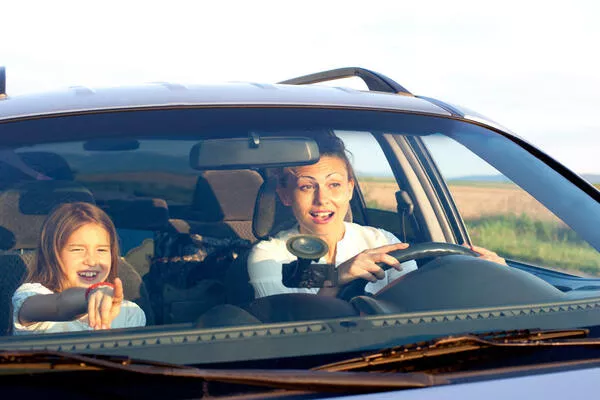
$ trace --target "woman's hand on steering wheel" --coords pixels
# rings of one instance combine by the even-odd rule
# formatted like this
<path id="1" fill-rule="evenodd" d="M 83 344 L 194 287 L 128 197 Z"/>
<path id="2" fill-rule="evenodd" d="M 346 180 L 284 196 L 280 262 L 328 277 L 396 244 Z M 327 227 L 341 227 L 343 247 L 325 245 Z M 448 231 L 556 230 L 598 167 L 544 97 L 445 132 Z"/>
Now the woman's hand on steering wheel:
<path id="1" fill-rule="evenodd" d="M 468 247 L 472 250 L 480 254 L 479 258 L 494 262 L 499 264 L 506 265 L 507 265 L 505 259 L 501 257 L 496 253 L 492 251 L 482 247 L 476 246 L 471 245 L 471 246 L 466 245 L 466 247 Z"/>
<path id="2" fill-rule="evenodd" d="M 344 285 L 356 279 L 361 278 L 370 282 L 374 282 L 385 278 L 385 271 L 376 263 L 383 263 L 399 271 L 403 270 L 401 265 L 396 258 L 388 254 L 389 252 L 406 249 L 410 246 L 406 243 L 398 243 L 365 250 L 338 266 L 338 285 Z"/>

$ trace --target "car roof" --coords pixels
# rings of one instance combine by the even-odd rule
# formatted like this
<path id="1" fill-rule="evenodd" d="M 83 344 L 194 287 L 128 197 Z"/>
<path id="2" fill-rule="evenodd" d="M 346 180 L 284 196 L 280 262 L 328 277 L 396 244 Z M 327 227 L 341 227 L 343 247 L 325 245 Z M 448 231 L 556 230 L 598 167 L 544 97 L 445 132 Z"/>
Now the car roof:
<path id="1" fill-rule="evenodd" d="M 450 116 L 450 112 L 429 100 L 409 95 L 357 90 L 339 87 L 315 85 L 265 84 L 252 83 L 198 84 L 187 85 L 161 82 L 133 86 L 106 88 L 73 87 L 63 90 L 45 93 L 13 96 L 8 96 L 0 101 L 0 121 L 9 119 L 83 112 L 128 109 L 223 106 L 243 105 L 250 106 L 284 106 L 369 109 L 388 110 Z"/>

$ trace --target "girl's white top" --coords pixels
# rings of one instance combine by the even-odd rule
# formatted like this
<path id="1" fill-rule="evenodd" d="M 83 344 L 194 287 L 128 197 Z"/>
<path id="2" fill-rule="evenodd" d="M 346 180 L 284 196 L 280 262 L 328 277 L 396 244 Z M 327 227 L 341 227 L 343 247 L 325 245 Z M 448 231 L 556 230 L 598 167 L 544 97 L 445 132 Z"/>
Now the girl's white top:
<path id="1" fill-rule="evenodd" d="M 20 309 L 26 299 L 35 295 L 40 295 L 53 294 L 54 292 L 39 283 L 24 283 L 15 292 L 12 298 L 13 314 L 13 335 L 19 335 L 39 333 L 54 333 L 80 331 L 92 330 L 89 325 L 88 315 L 86 314 L 77 319 L 70 321 L 47 321 L 37 322 L 27 326 L 20 324 L 18 317 Z M 145 326 L 146 320 L 144 311 L 136 304 L 130 301 L 124 300 L 121 306 L 120 313 L 112 322 L 111 329 Z"/>

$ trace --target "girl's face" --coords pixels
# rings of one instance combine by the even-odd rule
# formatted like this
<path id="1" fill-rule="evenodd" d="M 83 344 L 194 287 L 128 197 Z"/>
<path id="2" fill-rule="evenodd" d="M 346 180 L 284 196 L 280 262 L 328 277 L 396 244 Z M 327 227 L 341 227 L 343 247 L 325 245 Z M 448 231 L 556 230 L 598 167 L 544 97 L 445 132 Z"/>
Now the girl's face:
<path id="1" fill-rule="evenodd" d="M 343 222 L 349 207 L 349 202 L 352 197 L 354 182 L 348 178 L 348 170 L 345 162 L 341 158 L 333 156 L 323 156 L 318 163 L 312 165 L 292 168 L 288 177 L 286 186 L 278 188 L 278 193 L 284 205 L 291 206 L 300 227 L 300 232 L 318 235 L 335 236 L 338 241 L 344 234 Z"/>
<path id="2" fill-rule="evenodd" d="M 111 269 L 111 256 L 110 235 L 104 227 L 95 223 L 89 223 L 82 226 L 72 233 L 63 249 L 60 250 L 61 269 L 65 278 L 65 288 L 76 287 L 82 287 L 86 288 L 95 283 L 105 281 L 108 276 Z"/>

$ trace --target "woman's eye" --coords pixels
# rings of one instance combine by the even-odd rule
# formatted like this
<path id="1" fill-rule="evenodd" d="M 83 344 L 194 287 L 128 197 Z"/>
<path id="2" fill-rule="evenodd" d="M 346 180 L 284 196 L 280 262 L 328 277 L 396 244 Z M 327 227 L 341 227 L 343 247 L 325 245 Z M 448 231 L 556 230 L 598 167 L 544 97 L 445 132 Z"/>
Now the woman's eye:
<path id="1" fill-rule="evenodd" d="M 79 248 L 73 247 L 75 248 L 70 248 L 70 250 L 68 251 L 73 252 L 79 252 L 83 251 L 83 248 Z"/>
<path id="2" fill-rule="evenodd" d="M 313 185 L 302 185 L 298 188 L 302 191 L 308 191 L 313 189 Z"/>
<path id="3" fill-rule="evenodd" d="M 98 249 L 98 252 L 104 253 L 108 253 L 109 251 L 109 249 L 103 248 L 102 249 Z"/>
<path id="4" fill-rule="evenodd" d="M 336 182 L 332 183 L 330 185 L 331 188 L 340 188 L 341 186 L 341 184 Z"/>

